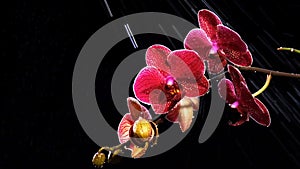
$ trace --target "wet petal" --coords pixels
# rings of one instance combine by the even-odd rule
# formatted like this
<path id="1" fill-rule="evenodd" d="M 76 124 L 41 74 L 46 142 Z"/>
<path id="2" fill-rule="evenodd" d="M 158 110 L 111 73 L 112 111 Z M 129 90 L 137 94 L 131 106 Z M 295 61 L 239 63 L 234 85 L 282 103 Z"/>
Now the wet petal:
<path id="1" fill-rule="evenodd" d="M 130 137 L 129 135 L 129 131 L 134 122 L 132 118 L 130 113 L 126 113 L 128 114 L 125 114 L 121 120 L 120 124 L 119 122 L 118 131 L 118 135 L 119 141 L 120 143 L 124 143 L 128 141 L 129 141 Z"/>
<path id="2" fill-rule="evenodd" d="M 154 67 L 152 67 L 148 66 L 148 67 L 143 68 L 138 74 L 135 80 L 133 87 L 134 92 L 136 97 L 141 101 L 148 104 L 150 103 L 150 93 L 154 90 L 162 90 L 164 86 L 164 77 L 160 72 L 159 70 Z"/>
<path id="3" fill-rule="evenodd" d="M 184 41 L 184 46 L 187 50 L 188 49 L 196 51 L 203 60 L 206 60 L 212 47 L 212 45 L 205 32 L 201 29 L 192 29 L 187 35 Z"/>
<path id="4" fill-rule="evenodd" d="M 244 112 L 248 114 L 258 123 L 262 125 L 268 126 L 270 122 L 269 117 L 269 113 L 265 106 L 259 100 L 254 98 L 248 88 L 244 83 L 241 83 L 241 91 L 242 95 L 241 95 L 239 100 L 240 104 L 238 109 L 240 112 Z"/>
<path id="5" fill-rule="evenodd" d="M 206 94 L 208 92 L 209 88 L 209 84 L 208 79 L 204 76 L 201 77 L 195 81 L 195 80 L 184 79 L 180 81 L 180 83 L 183 88 L 185 95 L 185 96 L 189 97 L 193 97 L 202 96 Z"/>
<path id="6" fill-rule="evenodd" d="M 224 69 L 224 67 L 227 63 L 226 59 L 224 57 L 220 56 L 221 57 L 217 56 L 210 56 L 207 61 L 208 65 L 208 72 L 212 74 L 217 74 L 223 71 Z"/>
<path id="7" fill-rule="evenodd" d="M 253 98 L 256 100 L 254 100 L 257 105 L 257 106 L 261 109 L 254 112 L 250 112 L 250 117 L 254 120 L 259 124 L 265 126 L 270 126 L 271 120 L 269 112 L 265 105 L 258 99 L 257 98 Z"/>
<path id="8" fill-rule="evenodd" d="M 208 91 L 208 81 L 204 75 L 205 67 L 205 66 L 202 59 L 201 59 L 197 53 L 191 50 L 176 50 L 178 51 L 173 51 L 168 58 L 168 63 L 170 64 L 171 70 L 171 74 L 175 77 L 177 82 L 184 88 L 184 91 L 187 96 L 192 97 L 200 96 L 204 94 Z"/>
<path id="9" fill-rule="evenodd" d="M 248 50 L 248 48 L 245 42 L 241 39 L 240 35 L 231 29 L 225 26 L 219 24 L 218 29 L 217 38 L 218 38 L 217 42 L 219 49 L 218 53 L 222 56 L 226 57 L 229 61 L 237 65 L 244 66 L 249 66 L 251 65 L 253 61 L 251 53 Z"/>
<path id="10" fill-rule="evenodd" d="M 214 41 L 217 39 L 216 36 L 217 29 L 217 25 L 222 24 L 221 20 L 220 19 L 217 15 L 210 11 L 206 9 L 205 9 L 198 11 L 198 19 L 200 28 L 201 28 L 206 32 L 208 37 L 210 37 L 211 40 Z"/>
<path id="11" fill-rule="evenodd" d="M 225 79 L 225 78 L 221 80 L 218 84 L 218 90 L 220 97 L 224 99 L 227 103 L 231 104 L 235 102 L 237 100 L 235 90 L 233 85 L 231 81 L 227 79 Z"/>
<path id="12" fill-rule="evenodd" d="M 156 90 L 152 92 L 151 91 L 150 98 L 150 102 L 153 109 L 156 114 L 164 114 L 171 110 L 177 103 L 177 102 L 181 100 L 181 95 L 180 93 L 172 96 L 169 96 L 169 98 L 167 98 L 167 94 L 160 90 Z"/>
<path id="13" fill-rule="evenodd" d="M 153 66 L 159 69 L 163 70 L 167 72 L 169 72 L 169 67 L 167 61 L 167 57 L 171 52 L 171 50 L 165 46 L 161 45 L 153 45 L 149 47 L 146 52 L 146 62 L 148 66 Z"/>
<path id="14" fill-rule="evenodd" d="M 176 50 L 170 53 L 168 57 L 168 62 L 171 68 L 170 72 L 174 78 L 192 78 L 197 79 L 198 75 L 200 77 L 204 75 L 205 70 L 205 66 L 203 61 L 200 57 L 195 51 L 184 49 L 180 50 Z"/>
<path id="15" fill-rule="evenodd" d="M 178 118 L 178 122 L 180 126 L 182 132 L 185 132 L 190 126 L 192 122 L 193 116 L 193 102 L 188 98 L 183 98 L 180 102 L 180 106 Z"/>
<path id="16" fill-rule="evenodd" d="M 229 65 L 228 64 L 228 69 L 233 85 L 234 85 L 237 97 L 242 97 L 240 96 L 244 94 L 241 91 L 242 86 L 243 88 L 242 83 L 244 83 L 247 87 L 247 84 L 244 78 L 241 73 L 236 67 Z"/>
<path id="17" fill-rule="evenodd" d="M 128 97 L 127 99 L 127 103 L 129 111 L 133 120 L 135 121 L 140 117 L 144 118 L 142 119 L 146 119 L 148 120 L 152 119 L 152 118 L 148 110 L 142 105 L 134 98 L 132 97 Z"/>

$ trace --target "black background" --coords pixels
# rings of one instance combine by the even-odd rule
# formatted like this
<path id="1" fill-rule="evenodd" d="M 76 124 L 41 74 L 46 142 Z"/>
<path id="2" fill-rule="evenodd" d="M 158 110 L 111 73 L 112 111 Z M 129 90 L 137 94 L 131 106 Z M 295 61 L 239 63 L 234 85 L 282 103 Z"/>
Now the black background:
<path id="1" fill-rule="evenodd" d="M 151 1 L 123 0 L 108 1 L 114 17 L 110 16 L 103 0 L 78 1 L 46 1 L 20 1 L 6 8 L 4 18 L 5 23 L 1 30 L 3 37 L 8 35 L 10 40 L 6 42 L 1 52 L 2 62 L 5 69 L 1 74 L 2 80 L 4 101 L 2 107 L 0 122 L 0 168 L 93 168 L 91 161 L 92 157 L 99 147 L 89 138 L 81 127 L 73 107 L 72 96 L 72 73 L 78 55 L 82 47 L 92 34 L 106 24 L 115 19 L 129 14 L 148 11 L 163 12 L 182 17 L 197 25 L 197 15 L 191 11 L 191 5 L 196 11 L 205 8 L 214 11 L 226 24 L 239 33 L 248 45 L 254 60 L 253 66 L 289 72 L 300 73 L 300 54 L 281 51 L 276 51 L 276 47 L 285 46 L 300 48 L 299 27 L 298 23 L 300 6 L 296 0 L 276 1 L 263 1 L 253 0 L 249 1 L 235 0 L 194 1 L 174 0 L 155 0 Z M 186 138 L 170 151 L 154 157 L 143 159 L 124 159 L 118 164 L 105 166 L 109 168 L 173 168 L 210 168 L 215 167 L 238 168 L 300 168 L 300 110 L 300 97 L 299 80 L 281 77 L 274 77 L 269 88 L 259 97 L 269 109 L 273 124 L 268 128 L 263 127 L 251 121 L 239 127 L 232 127 L 227 125 L 228 117 L 226 113 L 213 136 L 203 144 L 198 143 L 200 128 L 205 116 L 198 116 L 196 123 Z M 265 75 L 258 73 L 243 72 L 247 80 L 250 89 L 253 93 L 264 84 Z M 124 54 L 128 55 L 133 48 L 128 38 L 122 45 L 120 55 Z M 143 42 L 144 36 L 137 36 L 136 40 L 140 48 L 148 48 L 150 42 Z M 101 83 L 97 83 L 97 99 L 101 101 L 106 95 L 101 95 Z M 160 42 L 169 45 L 168 39 L 154 36 L 152 42 Z"/>

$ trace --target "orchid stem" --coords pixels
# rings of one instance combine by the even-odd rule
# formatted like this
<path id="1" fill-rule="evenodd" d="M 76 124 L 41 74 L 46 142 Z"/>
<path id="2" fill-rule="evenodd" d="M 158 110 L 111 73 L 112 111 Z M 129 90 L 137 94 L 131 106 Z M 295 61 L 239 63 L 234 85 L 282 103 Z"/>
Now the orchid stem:
<path id="1" fill-rule="evenodd" d="M 265 91 L 268 86 L 269 86 L 272 76 L 273 75 L 269 74 L 268 73 L 266 81 L 263 87 L 259 90 L 253 94 L 251 95 L 254 97 L 258 96 L 260 94 L 264 91 Z"/>
<path id="2" fill-rule="evenodd" d="M 276 49 L 282 51 L 287 51 L 294 52 L 300 54 L 300 50 L 292 48 L 286 47 L 280 47 Z"/>
<path id="3" fill-rule="evenodd" d="M 300 74 L 290 73 L 283 72 L 270 70 L 262 68 L 254 67 L 249 67 L 239 66 L 237 67 L 241 70 L 248 71 L 259 72 L 268 74 L 272 74 L 272 76 L 290 77 L 291 78 L 300 78 Z"/>

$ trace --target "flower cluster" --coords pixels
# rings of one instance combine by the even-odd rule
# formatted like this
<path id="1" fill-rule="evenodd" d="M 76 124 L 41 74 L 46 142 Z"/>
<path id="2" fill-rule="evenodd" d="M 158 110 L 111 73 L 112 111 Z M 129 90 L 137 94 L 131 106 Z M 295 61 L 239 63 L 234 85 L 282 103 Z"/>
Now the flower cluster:
<path id="1" fill-rule="evenodd" d="M 156 144 L 159 135 L 157 122 L 153 120 L 150 113 L 141 103 L 151 105 L 153 112 L 174 123 L 178 123 L 182 133 L 189 129 L 195 112 L 199 109 L 199 97 L 203 96 L 209 92 L 210 88 L 210 82 L 205 75 L 206 70 L 209 74 L 216 75 L 226 69 L 229 76 L 220 80 L 218 84 L 219 94 L 231 108 L 237 110 L 240 114 L 238 121 L 228 123 L 233 126 L 238 126 L 249 120 L 249 117 L 262 126 L 269 126 L 271 122 L 270 114 L 266 107 L 256 96 L 262 92 L 268 86 L 271 76 L 268 76 L 266 85 L 258 92 L 251 94 L 245 79 L 238 68 L 246 68 L 251 66 L 253 61 L 252 56 L 246 44 L 242 39 L 239 34 L 228 27 L 222 24 L 221 19 L 211 11 L 204 9 L 198 12 L 199 27 L 192 30 L 187 34 L 184 40 L 184 49 L 175 50 L 173 51 L 164 45 L 158 44 L 152 45 L 147 49 L 145 57 L 147 66 L 140 70 L 135 79 L 133 86 L 133 90 L 136 98 L 130 97 L 127 100 L 129 113 L 125 114 L 120 123 L 118 129 L 119 143 L 129 145 L 125 148 L 131 150 L 131 157 L 136 158 L 143 156 L 149 147 Z M 104 161 L 100 153 L 95 157 L 98 157 L 98 163 Z"/>
<path id="2" fill-rule="evenodd" d="M 190 31 L 185 38 L 184 43 L 184 49 L 181 49 L 172 51 L 166 46 L 159 44 L 152 45 L 147 49 L 145 57 L 147 66 L 140 70 L 135 79 L 133 86 L 134 93 L 136 98 L 128 98 L 128 106 L 130 113 L 125 114 L 119 125 L 118 132 L 120 143 L 130 142 L 129 148 L 132 152 L 132 157 L 137 158 L 142 156 L 148 148 L 149 144 L 155 144 L 158 136 L 157 124 L 153 122 L 149 111 L 143 106 L 139 102 L 150 105 L 155 113 L 162 115 L 171 122 L 178 123 L 182 132 L 185 132 L 189 128 L 193 118 L 194 112 L 199 109 L 199 98 L 209 92 L 210 86 L 209 80 L 205 77 L 206 65 L 208 66 L 207 71 L 211 74 L 217 74 L 224 70 L 226 66 L 231 79 L 221 79 L 218 84 L 220 97 L 223 98 L 230 107 L 237 110 L 240 114 L 240 118 L 236 123 L 229 122 L 233 126 L 238 126 L 249 120 L 249 116 L 259 124 L 266 126 L 270 126 L 270 116 L 268 110 L 263 103 L 252 95 L 247 86 L 246 81 L 239 70 L 234 66 L 251 66 L 253 60 L 250 52 L 246 44 L 237 33 L 228 27 L 223 25 L 219 17 L 207 9 L 203 9 L 198 12 L 199 27 Z"/>
<path id="3" fill-rule="evenodd" d="M 200 28 L 193 29 L 189 32 L 184 41 L 184 45 L 186 49 L 191 49 L 196 51 L 202 58 L 208 62 L 208 71 L 211 73 L 217 73 L 221 72 L 224 68 L 228 61 L 235 65 L 242 66 L 251 66 L 253 60 L 250 52 L 246 44 L 237 33 L 228 27 L 224 26 L 218 16 L 209 10 L 203 9 L 198 12 L 198 19 Z"/>

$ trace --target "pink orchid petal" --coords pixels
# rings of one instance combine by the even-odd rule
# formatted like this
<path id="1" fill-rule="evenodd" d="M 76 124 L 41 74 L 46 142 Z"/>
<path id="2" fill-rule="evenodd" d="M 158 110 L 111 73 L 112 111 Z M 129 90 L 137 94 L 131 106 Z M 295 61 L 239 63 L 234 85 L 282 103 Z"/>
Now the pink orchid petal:
<path id="1" fill-rule="evenodd" d="M 206 9 L 203 9 L 198 12 L 198 19 L 200 28 L 202 28 L 206 33 L 209 38 L 210 36 L 211 41 L 215 42 L 217 38 L 216 35 L 217 29 L 217 25 L 223 24 L 222 23 L 220 19 L 217 15 L 210 11 Z"/>
<path id="2" fill-rule="evenodd" d="M 184 94 L 188 97 L 193 97 L 202 96 L 206 94 L 208 92 L 209 88 L 209 83 L 208 79 L 204 76 L 200 77 L 202 78 L 197 79 L 197 83 L 189 83 L 186 81 L 182 81 L 182 85 L 186 94 Z"/>
<path id="3" fill-rule="evenodd" d="M 223 78 L 218 84 L 218 88 L 219 94 L 222 99 L 227 100 L 225 101 L 229 104 L 233 104 L 237 99 L 235 91 L 235 89 L 232 82 L 230 80 Z"/>
<path id="4" fill-rule="evenodd" d="M 197 79 L 197 77 L 202 77 L 205 71 L 205 66 L 203 61 L 200 57 L 195 51 L 184 49 L 180 50 L 176 50 L 170 53 L 168 57 L 168 62 L 171 68 L 170 72 L 174 78 L 178 79 L 183 78 L 188 78 L 188 79 L 192 78 Z"/>
<path id="5" fill-rule="evenodd" d="M 155 90 L 163 90 L 164 85 L 164 77 L 159 70 L 154 67 L 152 67 L 148 66 L 148 67 L 143 68 L 138 74 L 135 80 L 133 87 L 134 92 L 136 97 L 141 101 L 148 104 L 150 103 L 150 93 Z"/>
<path id="6" fill-rule="evenodd" d="M 167 113 L 168 109 L 167 102 L 167 98 L 164 92 L 165 91 L 159 90 L 153 90 L 150 95 L 150 101 L 153 111 L 157 114 L 163 114 Z"/>
<path id="7" fill-rule="evenodd" d="M 204 30 L 198 28 L 196 29 L 192 29 L 187 35 L 184 41 L 184 46 L 187 50 L 188 49 L 196 51 L 203 60 L 206 60 L 212 47 L 212 45 L 205 32 L 204 31 Z"/>
<path id="8" fill-rule="evenodd" d="M 121 122 L 119 124 L 118 129 L 118 133 L 117 131 L 119 140 L 120 143 L 124 143 L 130 140 L 129 131 L 134 122 L 132 118 L 130 113 L 126 113 L 128 114 L 125 114 L 121 120 Z"/>
<path id="9" fill-rule="evenodd" d="M 181 94 L 179 93 L 175 95 L 169 96 L 169 98 L 167 98 L 166 94 L 162 91 L 160 91 L 156 90 L 156 91 L 151 93 L 150 98 L 150 102 L 155 113 L 158 114 L 165 114 L 173 108 L 181 99 Z"/>
<path id="10" fill-rule="evenodd" d="M 208 65 L 208 72 L 212 74 L 217 74 L 223 71 L 224 69 L 224 67 L 227 63 L 226 59 L 224 57 L 220 56 L 221 57 L 217 56 L 213 56 L 211 55 L 208 59 L 207 61 Z"/>
<path id="11" fill-rule="evenodd" d="M 253 61 L 252 56 L 245 42 L 241 39 L 240 35 L 231 29 L 223 25 L 219 25 L 217 26 L 218 30 L 217 35 L 218 41 L 217 39 L 218 49 L 218 54 L 226 58 L 231 62 L 237 65 L 244 66 L 249 66 L 251 65 Z"/>
<path id="12" fill-rule="evenodd" d="M 257 104 L 260 109 L 260 111 L 250 112 L 250 117 L 259 124 L 265 126 L 270 126 L 271 122 L 271 120 L 269 112 L 265 105 L 258 99 L 257 98 L 253 98 L 256 100 L 254 100 L 256 104 Z"/>
<path id="13" fill-rule="evenodd" d="M 197 53 L 191 50 L 176 50 L 178 51 L 174 51 L 169 55 L 168 60 L 168 62 L 171 68 L 171 74 L 175 77 L 177 82 L 184 88 L 184 91 L 187 96 L 192 97 L 200 96 L 204 94 L 208 91 L 208 82 L 205 76 L 204 77 L 205 66 L 202 59 L 201 59 Z"/>
<path id="14" fill-rule="evenodd" d="M 166 116 L 166 119 L 171 122 L 178 122 L 178 118 L 180 107 L 180 102 L 178 102 L 168 113 Z"/>
<path id="15" fill-rule="evenodd" d="M 153 45 L 149 47 L 146 52 L 146 62 L 148 66 L 153 66 L 164 71 L 169 72 L 169 67 L 167 61 L 167 57 L 171 52 L 171 50 L 165 46 L 161 45 Z"/>
<path id="16" fill-rule="evenodd" d="M 135 121 L 140 117 L 141 117 L 148 120 L 152 119 L 152 118 L 148 110 L 142 105 L 134 98 L 133 97 L 129 97 L 128 99 L 127 97 L 127 103 L 129 111 L 133 120 Z"/>
<path id="17" fill-rule="evenodd" d="M 243 82 L 247 87 L 247 84 L 244 78 L 241 73 L 236 67 L 229 65 L 228 64 L 228 69 L 233 85 L 234 85 L 237 97 L 242 97 L 240 96 L 244 94 L 241 92 L 242 84 Z"/>
<path id="18" fill-rule="evenodd" d="M 180 102 L 180 106 L 178 118 L 178 122 L 180 126 L 182 132 L 185 132 L 190 126 L 192 122 L 193 116 L 193 103 L 190 99 L 185 97 Z"/>

